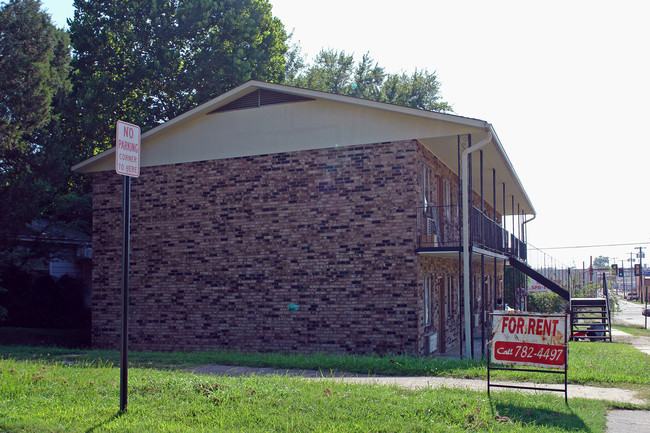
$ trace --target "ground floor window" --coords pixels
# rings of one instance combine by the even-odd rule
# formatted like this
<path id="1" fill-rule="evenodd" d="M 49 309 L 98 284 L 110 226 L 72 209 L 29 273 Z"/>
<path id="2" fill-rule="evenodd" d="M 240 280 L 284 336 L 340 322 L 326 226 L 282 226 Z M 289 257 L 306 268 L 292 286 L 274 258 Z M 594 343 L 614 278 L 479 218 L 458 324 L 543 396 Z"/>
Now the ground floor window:
<path id="1" fill-rule="evenodd" d="M 451 318 L 452 314 L 452 304 L 453 282 L 453 277 L 451 276 L 447 276 L 447 280 L 446 289 L 447 293 L 446 300 L 446 312 L 447 318 Z"/>
<path id="2" fill-rule="evenodd" d="M 424 318 L 425 326 L 431 326 L 431 277 L 425 277 L 424 282 Z"/>

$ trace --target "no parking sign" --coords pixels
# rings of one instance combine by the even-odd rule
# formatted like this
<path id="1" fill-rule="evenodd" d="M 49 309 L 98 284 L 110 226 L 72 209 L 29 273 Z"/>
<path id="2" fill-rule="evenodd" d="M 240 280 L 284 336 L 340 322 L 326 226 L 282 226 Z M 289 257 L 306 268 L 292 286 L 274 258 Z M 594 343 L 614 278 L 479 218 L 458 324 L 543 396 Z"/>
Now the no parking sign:
<path id="1" fill-rule="evenodd" d="M 139 177 L 140 171 L 140 127 L 136 125 L 118 120 L 116 130 L 116 150 L 115 167 L 117 174 L 133 177 Z"/>

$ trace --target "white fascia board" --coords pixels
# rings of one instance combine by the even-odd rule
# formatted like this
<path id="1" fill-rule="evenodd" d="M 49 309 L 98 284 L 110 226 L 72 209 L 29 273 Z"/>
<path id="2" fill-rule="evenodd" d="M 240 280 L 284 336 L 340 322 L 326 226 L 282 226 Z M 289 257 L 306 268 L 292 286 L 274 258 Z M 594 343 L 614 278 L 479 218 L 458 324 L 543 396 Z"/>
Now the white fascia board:
<path id="1" fill-rule="evenodd" d="M 93 171 L 92 168 L 93 166 L 102 162 L 105 158 L 109 157 L 115 153 L 115 146 L 109 149 L 90 158 L 80 162 L 72 166 L 71 169 L 73 172 L 86 173 Z"/>

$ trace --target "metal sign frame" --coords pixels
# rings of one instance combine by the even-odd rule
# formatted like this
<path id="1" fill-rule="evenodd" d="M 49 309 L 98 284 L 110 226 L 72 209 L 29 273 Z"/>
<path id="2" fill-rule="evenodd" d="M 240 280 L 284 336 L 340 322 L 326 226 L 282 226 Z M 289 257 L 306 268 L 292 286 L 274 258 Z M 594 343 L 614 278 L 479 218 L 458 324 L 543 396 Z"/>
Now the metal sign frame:
<path id="1" fill-rule="evenodd" d="M 523 339 L 516 341 L 505 341 L 510 344 L 501 347 L 514 352 L 507 354 L 511 358 L 515 351 L 519 351 L 518 355 L 522 353 L 532 353 L 531 358 L 536 358 L 532 361 L 516 360 L 522 356 L 516 356 L 512 360 L 497 359 L 493 356 L 496 344 L 504 341 L 499 335 L 495 336 L 495 332 L 489 343 L 489 348 L 487 368 L 487 391 L 489 396 L 492 387 L 519 389 L 527 389 L 541 391 L 563 392 L 565 396 L 565 403 L 568 404 L 568 383 L 567 379 L 568 363 L 568 326 L 569 318 L 567 314 L 542 314 L 515 312 L 496 311 L 489 314 L 493 331 L 495 324 L 495 318 L 502 318 L 498 323 L 504 329 L 508 324 L 502 320 L 507 317 L 509 322 L 515 321 L 515 330 L 522 330 L 521 335 Z M 491 370 L 533 372 L 537 373 L 564 374 L 564 388 L 542 388 L 533 386 L 500 384 L 491 382 Z M 536 331 L 540 328 L 543 334 L 545 330 L 551 329 L 554 320 L 558 320 L 557 325 L 564 321 L 562 341 L 555 340 L 552 344 L 544 344 L 543 337 L 541 343 Z M 558 346 L 560 342 L 563 349 L 563 362 L 558 364 Z M 542 359 L 546 354 L 548 364 L 532 362 L 535 360 L 539 360 L 540 356 L 534 357 L 535 353 L 540 354 Z M 539 320 L 550 321 L 550 326 Z M 521 368 L 517 366 L 530 366 L 534 368 Z M 502 358 L 507 357 L 505 352 L 501 352 Z M 529 334 L 532 338 L 526 338 Z"/>

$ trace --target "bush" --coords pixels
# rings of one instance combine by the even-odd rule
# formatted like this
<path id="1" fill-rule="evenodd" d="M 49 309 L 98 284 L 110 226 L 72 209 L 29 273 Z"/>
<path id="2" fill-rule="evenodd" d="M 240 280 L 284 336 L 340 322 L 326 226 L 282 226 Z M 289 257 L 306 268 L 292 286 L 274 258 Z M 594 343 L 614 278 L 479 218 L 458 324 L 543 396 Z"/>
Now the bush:
<path id="1" fill-rule="evenodd" d="M 34 275 L 13 266 L 9 266 L 4 268 L 0 275 L 4 292 L 0 294 L 0 305 L 6 308 L 6 316 L 1 326 L 32 328 L 81 329 L 90 327 L 90 308 L 84 302 L 84 286 L 81 281 L 65 275 L 57 280 L 48 275 Z"/>
<path id="2" fill-rule="evenodd" d="M 532 312 L 547 313 L 563 313 L 567 311 L 568 307 L 568 303 L 560 296 L 552 292 L 548 291 L 549 292 L 536 293 L 530 294 L 528 298 L 528 311 Z"/>

